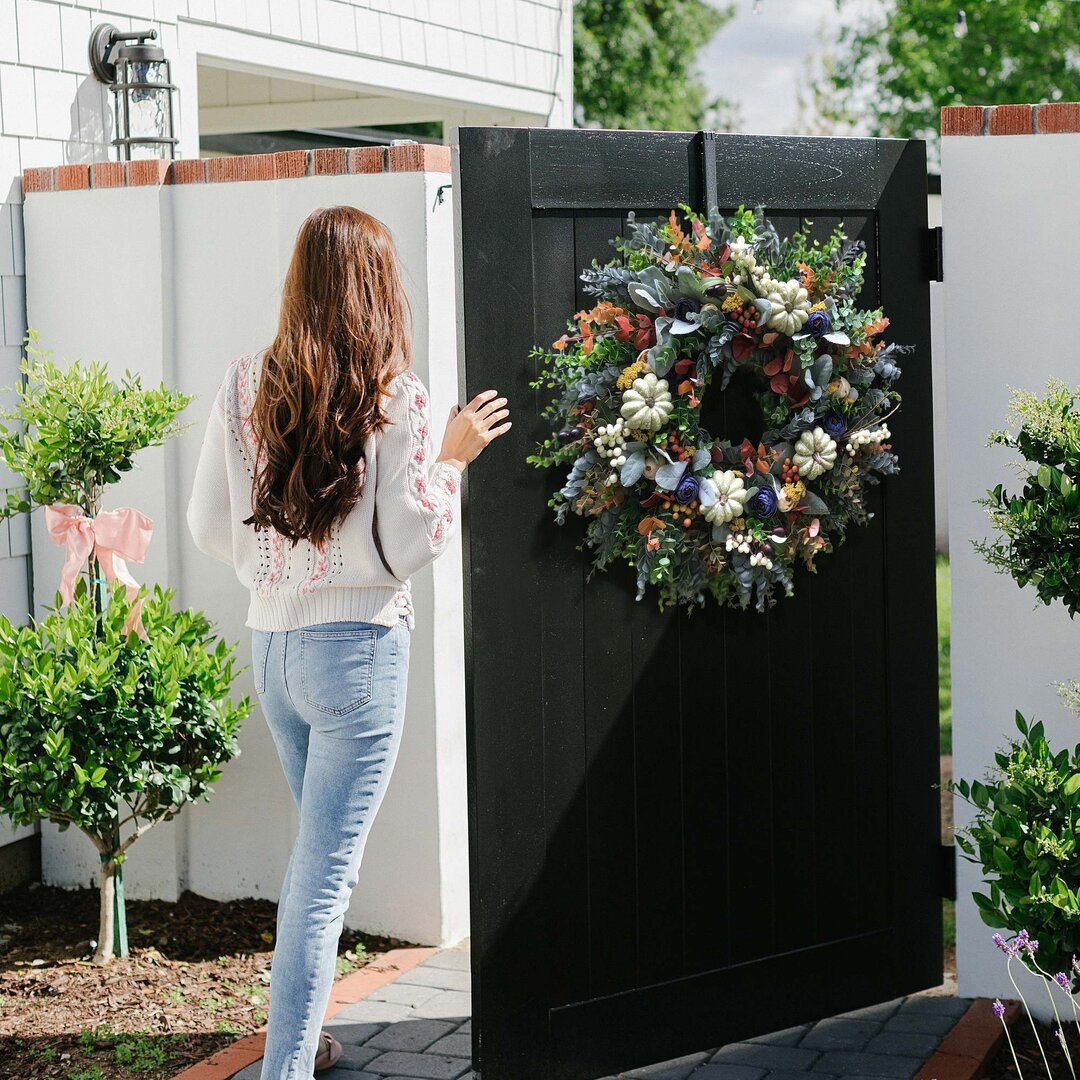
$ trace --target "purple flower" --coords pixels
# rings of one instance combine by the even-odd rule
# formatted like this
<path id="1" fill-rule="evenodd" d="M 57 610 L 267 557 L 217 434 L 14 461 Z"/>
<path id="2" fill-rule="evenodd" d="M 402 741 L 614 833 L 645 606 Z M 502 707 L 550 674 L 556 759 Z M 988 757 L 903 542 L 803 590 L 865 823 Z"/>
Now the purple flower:
<path id="1" fill-rule="evenodd" d="M 699 489 L 699 483 L 696 477 L 691 473 L 687 471 L 679 482 L 676 488 L 675 493 L 677 501 L 681 504 L 688 504 L 698 497 Z"/>
<path id="2" fill-rule="evenodd" d="M 1023 953 L 1033 958 L 1039 947 L 1039 943 L 1036 939 L 1032 939 L 1026 929 L 1021 929 L 1011 941 L 1006 941 L 1000 933 L 995 933 L 992 939 L 997 948 L 1003 952 L 1010 959 L 1016 959 Z"/>
<path id="3" fill-rule="evenodd" d="M 1005 1011 L 1005 1006 L 999 999 L 995 999 L 992 1005 L 993 1014 L 1000 1019 L 1003 1018 Z"/>
<path id="4" fill-rule="evenodd" d="M 749 511 L 760 520 L 766 520 L 772 517 L 776 513 L 778 505 L 778 497 L 771 487 L 762 487 L 757 489 L 749 504 Z"/>
<path id="5" fill-rule="evenodd" d="M 689 321 L 688 316 L 692 314 L 700 312 L 701 305 L 697 299 L 690 297 L 684 297 L 677 300 L 674 310 L 674 319 L 681 321 Z"/>
<path id="6" fill-rule="evenodd" d="M 1022 931 L 1013 939 L 1007 942 L 1000 933 L 995 933 L 992 939 L 996 947 L 1005 954 L 1008 959 L 1014 959 L 1018 957 L 1027 939 L 1027 931 Z"/>
<path id="7" fill-rule="evenodd" d="M 1059 972 L 1054 977 L 1055 980 L 1061 988 L 1067 991 L 1071 991 L 1071 980 L 1067 973 L 1063 972 Z"/>
<path id="8" fill-rule="evenodd" d="M 847 431 L 847 424 L 845 418 L 836 412 L 830 412 L 821 418 L 821 427 L 826 434 L 835 439 L 839 438 Z"/>
<path id="9" fill-rule="evenodd" d="M 805 325 L 806 331 L 814 337 L 819 338 L 829 331 L 830 327 L 830 321 L 828 316 L 825 311 L 812 311 L 809 315 Z"/>

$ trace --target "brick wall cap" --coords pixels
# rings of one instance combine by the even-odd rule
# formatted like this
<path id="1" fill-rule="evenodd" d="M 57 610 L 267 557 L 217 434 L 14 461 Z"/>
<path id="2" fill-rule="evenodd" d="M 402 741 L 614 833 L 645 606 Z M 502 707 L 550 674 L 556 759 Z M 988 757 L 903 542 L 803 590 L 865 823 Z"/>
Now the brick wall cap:
<path id="1" fill-rule="evenodd" d="M 942 136 L 975 136 L 1032 135 L 1080 133 L 1080 102 L 1044 102 L 1032 104 L 1024 103 L 992 105 L 956 105 L 942 107 L 940 118 L 940 131 Z"/>
<path id="2" fill-rule="evenodd" d="M 25 169 L 22 176 L 24 193 L 174 184 L 190 185 L 229 182 L 296 179 L 316 175 L 352 175 L 405 172 L 449 173 L 451 169 L 451 147 L 439 144 L 404 143 L 393 146 L 336 147 L 207 158 L 190 158 L 168 161 L 145 159 L 129 162 L 101 162 Z"/>

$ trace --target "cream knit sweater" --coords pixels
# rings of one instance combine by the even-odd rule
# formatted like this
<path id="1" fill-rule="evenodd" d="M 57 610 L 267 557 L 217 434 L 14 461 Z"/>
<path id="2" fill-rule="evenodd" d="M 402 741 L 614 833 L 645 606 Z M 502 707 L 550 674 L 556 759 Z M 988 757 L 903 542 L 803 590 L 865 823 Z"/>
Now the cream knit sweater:
<path id="1" fill-rule="evenodd" d="M 233 566 L 240 581 L 251 591 L 246 625 L 258 630 L 280 631 L 333 621 L 360 621 L 391 626 L 402 616 L 413 626 L 409 577 L 442 553 L 455 526 L 460 475 L 454 466 L 436 462 L 431 445 L 428 394 L 418 377 L 409 371 L 394 379 L 384 405 L 390 424 L 365 442 L 363 464 L 365 475 L 361 499 L 346 516 L 337 521 L 322 546 L 301 540 L 296 546 L 272 529 L 258 531 L 242 522 L 252 513 L 252 479 L 257 462 L 250 417 L 264 354 L 239 358 L 229 366 L 212 407 L 186 517 L 191 533 L 200 550 Z"/>

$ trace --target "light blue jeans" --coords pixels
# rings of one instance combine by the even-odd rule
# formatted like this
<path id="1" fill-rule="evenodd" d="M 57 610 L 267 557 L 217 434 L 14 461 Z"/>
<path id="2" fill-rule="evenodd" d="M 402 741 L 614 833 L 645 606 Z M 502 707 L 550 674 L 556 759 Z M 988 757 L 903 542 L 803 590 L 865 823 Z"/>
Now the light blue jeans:
<path id="1" fill-rule="evenodd" d="M 325 623 L 287 632 L 253 631 L 253 665 L 256 688 L 293 797 L 299 810 L 299 830 L 281 889 L 271 975 L 268 1025 L 261 1080 L 312 1080 L 319 1033 L 335 974 L 338 942 L 371 825 L 385 793 L 398 752 L 405 710 L 410 634 L 404 619 L 391 628 L 356 622 Z"/>

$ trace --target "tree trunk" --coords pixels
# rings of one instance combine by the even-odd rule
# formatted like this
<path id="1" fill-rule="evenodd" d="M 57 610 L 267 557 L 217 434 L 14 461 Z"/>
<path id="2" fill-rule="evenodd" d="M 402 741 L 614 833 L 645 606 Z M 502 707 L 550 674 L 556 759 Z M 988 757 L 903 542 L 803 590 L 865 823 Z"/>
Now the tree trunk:
<path id="1" fill-rule="evenodd" d="M 113 958 L 115 927 L 115 907 L 117 862 L 111 859 L 101 864 L 100 875 L 100 907 L 98 940 L 93 959 L 95 963 L 106 964 Z"/>

